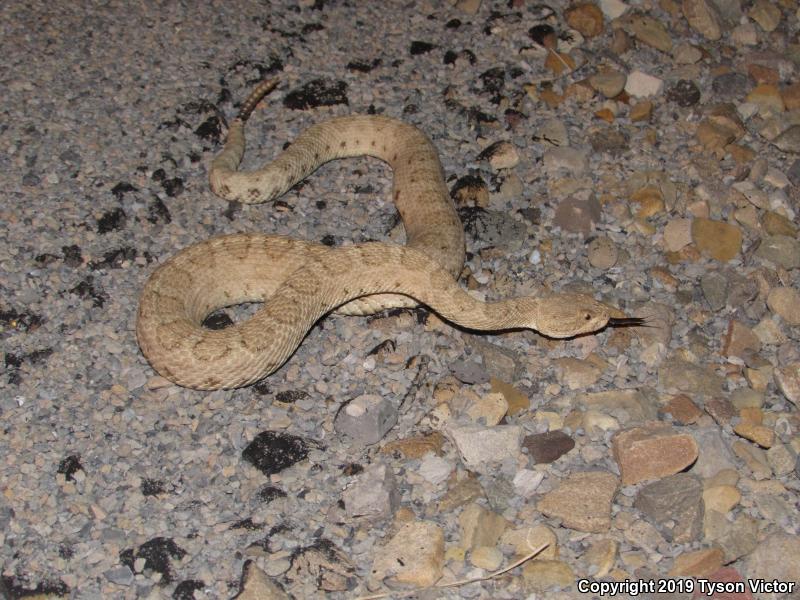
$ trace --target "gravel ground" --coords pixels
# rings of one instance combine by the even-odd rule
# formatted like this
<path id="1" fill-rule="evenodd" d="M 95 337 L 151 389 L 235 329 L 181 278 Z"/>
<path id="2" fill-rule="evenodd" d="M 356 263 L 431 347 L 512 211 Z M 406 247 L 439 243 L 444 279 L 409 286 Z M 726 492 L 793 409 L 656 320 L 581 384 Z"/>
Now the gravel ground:
<path id="1" fill-rule="evenodd" d="M 540 556 L 495 579 L 418 593 L 425 598 L 522 598 L 561 588 L 560 597 L 585 597 L 578 582 L 653 581 L 671 598 L 692 598 L 687 581 L 799 580 L 800 568 L 784 557 L 799 554 L 800 350 L 800 12 L 793 0 L 669 0 L 570 6 L 567 2 L 368 2 L 8 2 L 0 4 L 0 80 L 4 93 L 0 161 L 0 330 L 4 369 L 0 383 L 1 595 L 88 598 L 347 598 L 487 576 L 520 560 L 541 542 L 551 544 Z M 486 300 L 545 290 L 582 290 L 648 320 L 649 328 L 619 328 L 567 341 L 547 340 L 530 331 L 481 336 L 455 329 L 423 309 L 359 318 L 332 315 L 317 325 L 284 368 L 252 388 L 207 393 L 180 388 L 155 375 L 139 351 L 133 331 L 138 295 L 152 270 L 177 250 L 215 235 L 245 231 L 277 233 L 334 244 L 403 238 L 390 199 L 391 170 L 373 158 L 331 162 L 272 205 L 228 205 L 209 192 L 206 169 L 241 101 L 258 82 L 274 75 L 281 82 L 250 119 L 245 167 L 257 168 L 310 124 L 349 113 L 380 113 L 420 126 L 434 141 L 467 232 L 468 259 L 461 283 Z M 246 318 L 246 309 L 217 318 Z"/>

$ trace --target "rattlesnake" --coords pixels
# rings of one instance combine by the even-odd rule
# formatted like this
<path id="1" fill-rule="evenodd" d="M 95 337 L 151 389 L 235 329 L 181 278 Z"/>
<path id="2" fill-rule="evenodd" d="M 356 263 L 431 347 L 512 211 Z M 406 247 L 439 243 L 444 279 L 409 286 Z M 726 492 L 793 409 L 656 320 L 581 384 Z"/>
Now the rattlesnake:
<path id="1" fill-rule="evenodd" d="M 643 322 L 583 294 L 569 294 L 518 298 L 488 303 L 481 302 L 461 289 L 456 280 L 464 261 L 464 231 L 447 192 L 438 155 L 430 140 L 415 127 L 383 116 L 352 116 L 335 118 L 309 128 L 270 164 L 254 172 L 237 172 L 245 148 L 244 123 L 261 98 L 277 84 L 276 79 L 260 84 L 243 104 L 238 117 L 231 124 L 223 150 L 212 162 L 209 177 L 212 190 L 225 199 L 251 203 L 277 198 L 328 160 L 368 154 L 388 162 L 394 173 L 393 197 L 407 232 L 407 245 L 393 245 L 373 242 L 338 248 L 280 236 L 249 233 L 220 236 L 188 247 L 158 267 L 146 283 L 140 299 L 136 330 L 142 352 L 157 372 L 181 386 L 199 389 L 233 388 L 248 385 L 274 372 L 291 356 L 315 322 L 334 309 L 349 314 L 369 314 L 391 306 L 425 305 L 448 321 L 468 329 L 488 331 L 528 328 L 557 339 L 593 332 L 611 324 L 639 325 Z M 248 302 L 265 302 L 252 318 L 222 330 L 211 330 L 201 326 L 205 317 L 219 308 Z"/>

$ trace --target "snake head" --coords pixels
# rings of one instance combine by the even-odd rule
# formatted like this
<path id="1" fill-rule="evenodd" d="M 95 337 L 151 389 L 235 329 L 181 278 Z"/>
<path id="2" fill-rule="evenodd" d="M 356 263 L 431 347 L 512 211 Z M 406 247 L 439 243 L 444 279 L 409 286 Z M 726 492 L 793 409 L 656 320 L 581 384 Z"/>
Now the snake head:
<path id="1" fill-rule="evenodd" d="M 641 319 L 627 317 L 618 309 L 598 301 L 587 295 L 572 293 L 562 293 L 543 298 L 538 298 L 535 323 L 532 328 L 545 336 L 553 338 L 567 338 L 597 331 L 608 325 L 621 325 L 634 326 L 644 324 Z"/>

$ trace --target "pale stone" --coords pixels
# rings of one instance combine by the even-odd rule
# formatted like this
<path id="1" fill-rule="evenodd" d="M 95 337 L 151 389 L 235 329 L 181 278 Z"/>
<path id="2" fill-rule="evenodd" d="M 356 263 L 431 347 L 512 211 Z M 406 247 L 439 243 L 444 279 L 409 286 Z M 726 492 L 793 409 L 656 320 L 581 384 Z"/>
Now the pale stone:
<path id="1" fill-rule="evenodd" d="M 590 242 L 587 250 L 589 263 L 594 267 L 605 270 L 609 269 L 615 265 L 619 258 L 619 251 L 617 246 L 608 236 L 598 236 Z"/>
<path id="2" fill-rule="evenodd" d="M 500 515 L 491 511 L 476 503 L 471 503 L 460 513 L 458 520 L 461 531 L 460 541 L 462 546 L 468 549 L 472 549 L 482 546 L 495 546 L 503 533 L 509 527 L 509 522 Z"/>
<path id="3" fill-rule="evenodd" d="M 745 560 L 744 571 L 752 578 L 759 578 L 771 581 L 774 580 L 790 582 L 800 582 L 800 560 L 787 560 L 787 558 L 800 556 L 800 538 L 795 534 L 789 534 L 781 532 L 771 534 L 760 542 L 757 547 Z"/>
<path id="4" fill-rule="evenodd" d="M 614 20 L 621 16 L 628 10 L 628 6 L 621 0 L 600 0 L 599 5 L 602 12 L 609 20 Z"/>
<path id="5" fill-rule="evenodd" d="M 560 384 L 567 386 L 571 390 L 582 389 L 594 384 L 599 378 L 602 373 L 601 369 L 591 362 L 570 357 L 556 359 L 554 362 L 557 370 Z"/>
<path id="6" fill-rule="evenodd" d="M 491 427 L 474 426 L 448 427 L 446 432 L 458 449 L 463 461 L 469 468 L 476 469 L 508 459 L 516 459 L 520 451 L 520 439 L 522 432 L 521 427 L 514 425 L 507 425 Z"/>
<path id="7" fill-rule="evenodd" d="M 581 421 L 583 427 L 586 431 L 591 433 L 595 430 L 606 431 L 611 431 L 618 430 L 620 427 L 619 421 L 612 416 L 596 410 L 586 410 Z"/>
<path id="8" fill-rule="evenodd" d="M 628 75 L 624 90 L 631 96 L 636 97 L 647 97 L 659 95 L 663 89 L 663 80 L 638 70 L 635 70 Z"/>
<path id="9" fill-rule="evenodd" d="M 665 247 L 669 252 L 677 252 L 692 242 L 692 220 L 688 219 L 672 219 L 665 225 L 663 236 Z"/>
<path id="10" fill-rule="evenodd" d="M 702 52 L 695 46 L 687 43 L 683 43 L 676 46 L 673 50 L 672 55 L 676 63 L 681 64 L 694 64 L 700 61 L 703 56 Z"/>
<path id="11" fill-rule="evenodd" d="M 779 442 L 774 444 L 767 452 L 767 460 L 774 473 L 778 477 L 782 477 L 792 472 L 797 464 L 797 453 L 787 446 Z"/>
<path id="12" fill-rule="evenodd" d="M 604 68 L 589 77 L 589 84 L 596 90 L 607 98 L 613 98 L 622 92 L 625 86 L 626 80 L 625 74 L 614 69 L 608 68 Z"/>
<path id="13" fill-rule="evenodd" d="M 391 587 L 411 587 L 415 588 L 431 586 L 441 578 L 444 561 L 444 532 L 437 524 L 427 521 L 413 521 L 403 525 L 386 545 L 376 550 L 376 556 L 371 569 L 370 579 L 377 584 L 382 582 Z"/>
<path id="14" fill-rule="evenodd" d="M 490 572 L 498 569 L 503 561 L 503 555 L 496 547 L 480 546 L 473 549 L 470 554 L 470 561 L 472 565 Z"/>
<path id="15" fill-rule="evenodd" d="M 467 414 L 472 421 L 481 424 L 492 427 L 499 424 L 508 411 L 508 403 L 503 394 L 494 392 L 476 399 L 472 402 L 467 410 Z"/>
<path id="16" fill-rule="evenodd" d="M 522 568 L 522 574 L 526 589 L 530 591 L 537 591 L 541 592 L 551 590 L 555 588 L 566 588 L 574 585 L 576 578 L 574 573 L 570 566 L 561 561 L 555 560 L 530 560 Z"/>
<path id="17" fill-rule="evenodd" d="M 244 564 L 241 579 L 241 587 L 239 593 L 234 597 L 238 600 L 289 600 L 291 597 L 278 584 L 274 582 L 260 569 L 256 566 L 255 562 L 251 560 L 247 560 Z"/>
<path id="18" fill-rule="evenodd" d="M 588 574 L 597 579 L 604 577 L 610 572 L 614 565 L 616 558 L 618 547 L 618 542 L 610 538 L 603 538 L 598 540 L 593 541 L 586 553 L 582 556 L 582 560 L 589 566 Z"/>
<path id="19" fill-rule="evenodd" d="M 500 545 L 513 547 L 514 553 L 514 558 L 517 559 L 523 556 L 526 556 L 538 548 L 545 547 L 536 557 L 540 559 L 553 559 L 558 557 L 558 542 L 557 537 L 553 531 L 545 525 L 537 525 L 533 527 L 526 527 L 515 529 L 508 529 L 502 535 L 499 541 Z"/>
<path id="20" fill-rule="evenodd" d="M 604 28 L 604 24 L 603 13 L 594 3 L 588 2 L 572 5 L 565 13 L 566 20 L 570 27 L 576 30 L 582 35 L 587 38 L 596 36 L 603 32 Z"/>
<path id="21" fill-rule="evenodd" d="M 738 504 L 741 499 L 741 494 L 736 487 L 729 485 L 720 485 L 708 488 L 703 493 L 703 498 L 704 504 L 707 510 L 713 510 L 724 514 L 730 511 Z"/>
<path id="22" fill-rule="evenodd" d="M 480 153 L 478 159 L 488 160 L 493 170 L 510 169 L 519 164 L 520 158 L 519 154 L 515 146 L 511 143 L 507 141 L 500 141 L 491 145 Z"/>
<path id="23" fill-rule="evenodd" d="M 611 503 L 618 487 L 618 479 L 612 474 L 605 471 L 575 472 L 563 480 L 557 488 L 544 496 L 537 505 L 537 509 L 548 516 L 560 518 L 563 522 L 564 526 L 581 531 L 596 532 L 603 532 L 609 529 L 611 521 Z"/>

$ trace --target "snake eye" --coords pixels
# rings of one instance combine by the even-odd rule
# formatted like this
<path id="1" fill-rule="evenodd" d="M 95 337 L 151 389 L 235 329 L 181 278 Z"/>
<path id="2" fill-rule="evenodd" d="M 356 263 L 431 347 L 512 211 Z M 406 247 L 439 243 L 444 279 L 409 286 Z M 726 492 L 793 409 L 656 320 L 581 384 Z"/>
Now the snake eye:
<path id="1" fill-rule="evenodd" d="M 586 313 L 584 317 L 584 318 L 586 321 L 590 321 L 592 317 L 593 316 L 589 313 Z"/>

